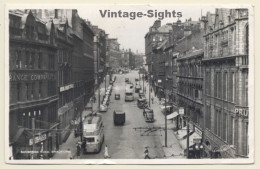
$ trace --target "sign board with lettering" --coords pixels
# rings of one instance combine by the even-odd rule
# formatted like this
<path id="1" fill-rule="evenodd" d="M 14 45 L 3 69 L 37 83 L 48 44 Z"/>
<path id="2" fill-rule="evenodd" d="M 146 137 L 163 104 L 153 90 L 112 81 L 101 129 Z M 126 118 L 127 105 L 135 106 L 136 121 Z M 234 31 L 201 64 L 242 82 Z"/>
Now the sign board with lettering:
<path id="1" fill-rule="evenodd" d="M 235 113 L 241 116 L 248 117 L 249 113 L 248 109 L 244 108 L 235 108 Z"/>
<path id="2" fill-rule="evenodd" d="M 35 144 L 36 144 L 43 141 L 47 139 L 47 138 L 46 134 L 44 134 L 42 135 L 36 136 L 34 139 Z M 32 138 L 29 140 L 29 144 L 30 146 L 33 145 L 33 138 Z"/>
<path id="3" fill-rule="evenodd" d="M 183 107 L 179 107 L 179 113 L 180 115 L 184 115 L 184 108 Z"/>
<path id="4" fill-rule="evenodd" d="M 55 80 L 55 75 L 54 73 L 50 73 L 46 72 L 44 73 L 10 73 L 9 76 L 9 80 L 12 81 L 28 81 L 32 80 L 30 81 L 43 80 Z"/>

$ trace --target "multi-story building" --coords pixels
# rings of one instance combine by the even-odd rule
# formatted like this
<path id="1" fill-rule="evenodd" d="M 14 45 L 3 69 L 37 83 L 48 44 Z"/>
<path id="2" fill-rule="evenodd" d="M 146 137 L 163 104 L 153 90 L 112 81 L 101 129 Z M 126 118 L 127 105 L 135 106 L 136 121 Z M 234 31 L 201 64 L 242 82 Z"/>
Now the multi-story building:
<path id="1" fill-rule="evenodd" d="M 154 86 L 155 93 L 159 95 L 159 97 L 163 97 L 163 86 L 162 79 L 164 79 L 164 66 L 161 65 L 164 61 L 163 52 L 164 48 L 163 48 L 167 42 L 169 38 L 170 31 L 172 30 L 172 24 L 168 24 L 161 26 L 161 22 L 160 20 L 156 20 L 153 25 L 149 28 L 149 32 L 145 35 L 145 49 L 146 61 L 148 65 L 148 71 L 152 80 L 153 88 Z M 159 84 L 158 82 L 159 79 Z"/>
<path id="2" fill-rule="evenodd" d="M 60 144 L 67 139 L 67 137 L 70 132 L 69 130 L 71 121 L 74 117 L 73 93 L 73 89 L 74 85 L 72 79 L 72 59 L 73 45 L 72 28 L 70 27 L 69 26 L 67 21 L 63 22 L 58 19 L 56 17 L 53 21 L 56 29 L 55 30 L 55 34 L 56 40 L 55 38 L 56 45 L 58 49 L 57 53 L 58 61 L 57 65 L 58 69 L 57 71 L 58 75 L 58 84 L 57 82 L 59 96 L 58 113 L 58 118 L 60 122 L 59 129 L 61 130 L 59 133 L 59 142 Z"/>
<path id="3" fill-rule="evenodd" d="M 204 48 L 204 57 L 202 60 L 204 67 L 204 99 L 205 113 L 204 117 L 205 123 L 204 139 L 206 155 L 209 156 L 212 154 L 226 158 L 241 157 L 248 157 L 248 118 L 249 114 L 248 107 L 248 29 L 248 9 L 216 9 L 215 14 L 207 13 L 206 17 L 202 19 L 205 23 Z"/>
<path id="4" fill-rule="evenodd" d="M 22 159 L 37 158 L 36 154 L 24 153 L 22 155 L 21 151 L 38 151 L 42 150 L 51 152 L 48 154 L 42 154 L 45 156 L 51 155 L 52 150 L 58 149 L 57 139 L 57 135 L 56 131 L 58 123 L 58 103 L 57 82 L 57 48 L 55 45 L 55 28 L 53 23 L 46 23 L 35 17 L 33 15 L 31 11 L 25 12 L 17 10 L 9 10 L 9 17 L 9 81 L 10 85 L 9 116 L 9 130 L 10 146 L 12 147 L 13 159 Z"/>
<path id="5" fill-rule="evenodd" d="M 99 26 L 92 26 L 92 29 L 95 34 L 94 41 L 94 61 L 95 69 L 94 67 L 95 72 L 95 76 L 96 84 L 100 84 L 104 78 L 104 77 L 106 74 L 106 64 L 105 66 L 106 60 L 106 36 L 105 31 L 99 28 L 97 27 Z M 99 81 L 98 79 L 99 77 Z"/>
<path id="6" fill-rule="evenodd" d="M 121 57 L 120 44 L 119 44 L 117 39 L 115 38 L 108 38 L 107 36 L 106 41 L 106 48 L 107 56 L 106 54 L 107 62 L 107 67 L 110 67 L 111 71 L 112 69 L 116 69 L 120 67 L 121 63 L 120 64 Z"/>

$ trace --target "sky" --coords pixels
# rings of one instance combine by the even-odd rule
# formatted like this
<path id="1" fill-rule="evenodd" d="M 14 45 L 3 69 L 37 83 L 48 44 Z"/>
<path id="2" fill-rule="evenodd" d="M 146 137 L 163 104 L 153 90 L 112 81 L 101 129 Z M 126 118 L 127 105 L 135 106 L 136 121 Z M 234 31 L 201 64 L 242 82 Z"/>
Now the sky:
<path id="1" fill-rule="evenodd" d="M 215 13 L 215 6 L 149 6 L 151 5 L 144 6 L 138 5 L 140 6 L 119 6 L 113 5 L 115 6 L 82 6 L 77 8 L 79 14 L 82 18 L 90 21 L 92 25 L 96 25 L 100 28 L 106 31 L 107 34 L 109 34 L 109 38 L 117 38 L 121 49 L 128 49 L 130 48 L 133 52 L 144 53 L 145 49 L 145 34 L 149 31 L 149 27 L 153 25 L 154 21 L 158 19 L 158 17 L 146 17 L 136 18 L 132 20 L 128 17 L 129 18 L 119 17 L 115 18 L 108 17 L 108 10 L 106 16 L 102 17 L 100 11 L 101 9 L 103 13 L 106 9 L 117 13 L 120 9 L 123 12 L 140 12 L 147 13 L 148 10 L 152 10 L 152 13 L 161 12 L 166 10 L 170 12 L 174 11 L 176 12 L 181 12 L 182 16 L 178 18 L 183 22 L 187 19 L 191 18 L 193 20 L 198 20 L 201 16 L 201 14 L 204 15 L 209 11 L 212 13 Z M 161 19 L 162 26 L 167 23 L 172 23 L 177 21 L 177 14 L 176 13 L 174 17 Z"/>

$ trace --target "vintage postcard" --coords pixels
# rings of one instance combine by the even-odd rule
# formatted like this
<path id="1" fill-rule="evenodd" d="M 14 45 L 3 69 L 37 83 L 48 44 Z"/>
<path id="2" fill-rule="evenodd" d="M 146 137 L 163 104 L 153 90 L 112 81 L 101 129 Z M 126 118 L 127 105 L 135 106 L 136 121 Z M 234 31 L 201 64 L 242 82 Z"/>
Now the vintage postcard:
<path id="1" fill-rule="evenodd" d="M 254 162 L 254 8 L 249 5 L 237 6 L 231 5 L 213 6 L 137 5 L 95 5 L 49 5 L 24 6 L 7 5 L 5 11 L 5 76 L 5 95 L 6 107 L 5 116 L 6 146 L 5 153 L 6 163 L 13 164 L 249 164 Z"/>

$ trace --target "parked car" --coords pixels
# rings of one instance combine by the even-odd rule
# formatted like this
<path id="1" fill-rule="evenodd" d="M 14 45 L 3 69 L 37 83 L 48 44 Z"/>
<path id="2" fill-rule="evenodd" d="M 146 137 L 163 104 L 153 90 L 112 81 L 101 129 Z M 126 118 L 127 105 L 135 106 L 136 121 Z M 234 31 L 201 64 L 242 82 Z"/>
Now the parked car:
<path id="1" fill-rule="evenodd" d="M 115 93 L 115 100 L 120 100 L 120 94 L 119 93 Z"/>
<path id="2" fill-rule="evenodd" d="M 129 82 L 129 78 L 125 78 L 125 82 Z"/>
<path id="3" fill-rule="evenodd" d="M 114 111 L 113 116 L 115 126 L 116 125 L 123 125 L 125 122 L 125 112 L 118 111 Z"/>
<path id="4" fill-rule="evenodd" d="M 137 106 L 142 109 L 146 107 L 147 107 L 147 102 L 145 98 L 141 98 L 137 99 Z"/>
<path id="5" fill-rule="evenodd" d="M 139 78 L 135 78 L 136 83 L 138 80 L 139 82 Z"/>
<path id="6" fill-rule="evenodd" d="M 140 89 L 141 91 L 141 87 L 138 83 L 135 87 L 135 93 L 139 93 Z"/>
<path id="7" fill-rule="evenodd" d="M 145 119 L 146 122 L 154 122 L 154 114 L 153 110 L 147 107 L 147 109 L 146 107 L 143 111 L 143 115 Z"/>
<path id="8" fill-rule="evenodd" d="M 145 95 L 143 91 L 144 90 L 139 90 L 139 96 L 140 98 L 145 97 Z"/>

